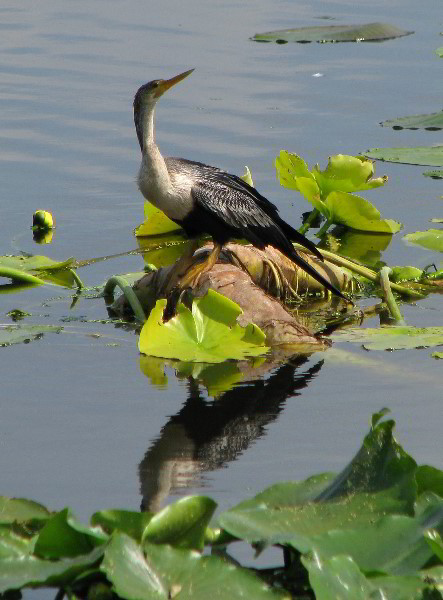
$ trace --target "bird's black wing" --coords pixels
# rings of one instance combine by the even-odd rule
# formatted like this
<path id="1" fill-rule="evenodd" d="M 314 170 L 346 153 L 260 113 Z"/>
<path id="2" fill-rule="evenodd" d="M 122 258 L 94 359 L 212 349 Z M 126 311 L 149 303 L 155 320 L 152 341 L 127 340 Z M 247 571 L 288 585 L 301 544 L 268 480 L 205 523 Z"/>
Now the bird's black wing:
<path id="1" fill-rule="evenodd" d="M 234 188 L 228 188 L 224 183 L 216 182 L 201 181 L 193 186 L 191 192 L 195 205 L 194 219 L 198 221 L 201 230 L 211 234 L 214 240 L 222 244 L 231 238 L 245 238 L 255 246 L 261 249 L 268 245 L 274 246 L 320 283 L 334 294 L 347 300 L 340 290 L 329 281 L 297 253 L 292 244 L 277 223 L 255 203 L 251 197 Z"/>
<path id="2" fill-rule="evenodd" d="M 308 249 L 319 259 L 324 259 L 314 244 L 280 218 L 277 207 L 239 177 L 209 166 L 189 161 L 185 161 L 193 171 L 194 178 L 196 183 L 192 189 L 192 195 L 197 205 L 204 210 L 209 211 L 237 231 L 231 237 L 243 237 L 258 247 L 263 247 L 269 244 L 275 246 L 288 256 L 292 256 L 294 250 L 290 241 L 295 241 Z"/>
<path id="3" fill-rule="evenodd" d="M 223 242 L 232 238 L 244 238 L 260 249 L 270 244 L 274 246 L 286 254 L 292 254 L 293 246 L 275 221 L 247 194 L 220 181 L 201 180 L 192 187 L 191 192 L 202 227 L 218 241 Z"/>

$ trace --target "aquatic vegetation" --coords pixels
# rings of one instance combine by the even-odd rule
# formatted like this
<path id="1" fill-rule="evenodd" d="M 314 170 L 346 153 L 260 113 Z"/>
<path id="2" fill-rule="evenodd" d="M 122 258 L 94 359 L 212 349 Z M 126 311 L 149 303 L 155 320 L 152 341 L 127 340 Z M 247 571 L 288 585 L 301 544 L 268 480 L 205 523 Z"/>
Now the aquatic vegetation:
<path id="1" fill-rule="evenodd" d="M 296 154 L 282 150 L 275 162 L 278 180 L 282 186 L 299 192 L 313 205 L 315 212 L 308 217 L 307 222 L 308 226 L 315 218 L 318 212 L 326 218 L 326 223 L 318 234 L 323 234 L 333 224 L 340 224 L 356 230 L 384 233 L 395 233 L 401 229 L 401 224 L 389 219 L 382 219 L 379 212 L 373 204 L 353 192 L 372 189 L 385 185 L 387 177 L 373 178 L 374 170 L 373 162 L 358 156 L 336 155 L 329 158 L 327 167 L 323 170 L 317 165 L 310 171 L 304 160 Z"/>
<path id="2" fill-rule="evenodd" d="M 419 466 L 393 437 L 394 421 L 386 418 L 387 408 L 372 416 L 371 427 L 356 455 L 341 472 L 314 475 L 303 481 L 277 483 L 213 518 L 217 502 L 206 496 L 187 496 L 156 513 L 121 510 L 103 510 L 92 515 L 89 526 L 79 523 L 68 507 L 55 513 L 33 500 L 0 497 L 0 593 L 32 587 L 59 587 L 58 596 L 108 598 L 113 597 L 131 600 L 174 597 L 204 599 L 213 594 L 220 598 L 286 598 L 314 593 L 317 599 L 380 597 L 388 599 L 441 597 L 443 584 L 443 471 L 427 465 Z M 272 568 L 242 567 L 230 559 L 229 550 L 232 542 L 252 544 L 258 554 L 270 544 L 283 549 L 285 560 Z M 214 550 L 212 557 L 203 552 L 205 548 Z"/>
<path id="3" fill-rule="evenodd" d="M 378 41 L 388 40 L 412 34 L 414 32 L 403 30 L 393 25 L 382 23 L 368 23 L 370 24 L 352 25 L 332 25 L 326 26 L 304 27 L 292 29 L 287 29 L 255 34 L 251 39 L 258 42 L 275 42 L 281 44 L 292 42 L 304 43 L 313 42 L 324 43 Z"/>

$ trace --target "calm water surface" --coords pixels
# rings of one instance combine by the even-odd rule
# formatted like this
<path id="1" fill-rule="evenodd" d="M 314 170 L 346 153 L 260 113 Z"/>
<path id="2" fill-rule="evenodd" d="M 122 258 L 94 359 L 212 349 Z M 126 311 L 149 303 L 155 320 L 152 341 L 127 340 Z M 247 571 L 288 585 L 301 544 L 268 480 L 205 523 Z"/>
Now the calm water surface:
<path id="1" fill-rule="evenodd" d="M 81 260 L 128 251 L 137 246 L 131 230 L 142 220 L 143 203 L 134 181 L 139 162 L 139 150 L 132 122 L 132 97 L 139 85 L 153 78 L 168 77 L 195 66 L 196 72 L 162 101 L 157 112 L 157 137 L 165 153 L 213 163 L 240 174 L 247 163 L 260 190 L 278 204 L 284 217 L 296 225 L 307 205 L 276 184 L 273 161 L 280 148 L 297 151 L 311 163 L 326 163 L 328 155 L 339 152 L 353 154 L 375 146 L 426 145 L 441 142 L 441 132 L 395 131 L 377 125 L 386 118 L 440 110 L 439 62 L 433 51 L 440 45 L 441 3 L 429 1 L 425 11 L 414 2 L 310 2 L 218 2 L 64 1 L 44 0 L 3 3 L 0 9 L 0 151 L 1 189 L 0 254 L 31 252 L 62 260 L 72 255 Z M 107 318 L 103 300 L 83 298 L 71 309 L 72 292 L 48 287 L 0 297 L 1 322 L 11 322 L 5 313 L 17 307 L 32 314 L 27 323 L 64 324 L 68 333 L 1 349 L 0 449 L 1 494 L 35 498 L 55 509 L 69 504 L 83 520 L 99 508 L 157 506 L 180 492 L 211 494 L 223 509 L 278 480 L 303 478 L 315 472 L 340 469 L 358 448 L 372 412 L 387 404 L 396 418 L 399 439 L 418 461 L 441 466 L 442 365 L 429 358 L 430 350 L 369 354 L 343 345 L 355 358 L 342 363 L 333 353 L 319 354 L 276 367 L 214 400 L 197 383 L 176 377 L 173 368 L 166 368 L 167 381 L 153 383 L 143 373 L 134 333 L 106 324 L 81 322 Z M 390 185 L 371 194 L 382 214 L 403 221 L 406 232 L 429 227 L 429 218 L 441 216 L 441 183 L 422 177 L 423 168 L 379 163 L 378 174 L 389 174 Z M 256 32 L 295 26 L 366 22 L 380 20 L 417 32 L 412 36 L 379 44 L 256 44 L 247 39 Z M 100 285 L 112 274 L 141 270 L 142 258 L 127 256 L 85 267 L 79 273 L 87 285 Z M 399 234 L 382 255 L 387 263 L 423 266 L 440 259 L 434 253 L 405 245 Z M 442 297 L 436 295 L 403 310 L 409 325 L 442 325 Z M 57 228 L 52 246 L 36 246 L 29 228 L 34 209 L 48 209 L 56 216 Z M 318 20 L 327 15 L 335 21 Z"/>

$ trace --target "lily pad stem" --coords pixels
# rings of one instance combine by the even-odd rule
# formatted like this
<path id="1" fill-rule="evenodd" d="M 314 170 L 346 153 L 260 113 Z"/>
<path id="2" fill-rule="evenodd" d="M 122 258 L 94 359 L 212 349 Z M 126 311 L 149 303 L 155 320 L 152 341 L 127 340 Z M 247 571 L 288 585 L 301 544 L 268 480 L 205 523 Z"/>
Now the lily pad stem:
<path id="1" fill-rule="evenodd" d="M 331 225 L 332 223 L 332 221 L 328 220 L 326 222 L 320 229 L 317 233 L 316 236 L 320 238 L 324 235 Z"/>
<path id="2" fill-rule="evenodd" d="M 403 318 L 393 295 L 391 288 L 391 283 L 389 279 L 389 275 L 393 272 L 390 267 L 384 266 L 380 271 L 380 282 L 381 286 L 385 299 L 386 303 L 391 314 L 397 325 L 404 325 L 406 324 Z"/>
<path id="3" fill-rule="evenodd" d="M 0 277 L 3 277 L 12 279 L 14 283 L 18 282 L 39 285 L 44 285 L 46 282 L 38 277 L 35 276 L 25 271 L 8 267 L 0 267 Z"/>
<path id="4" fill-rule="evenodd" d="M 303 224 L 302 225 L 298 230 L 298 232 L 304 235 L 310 228 L 312 223 L 316 220 L 319 214 L 319 210 L 314 208 L 310 213 Z"/>
<path id="5" fill-rule="evenodd" d="M 134 312 L 134 315 L 139 321 L 144 322 L 146 318 L 145 314 L 138 298 L 126 279 L 123 276 L 117 275 L 110 278 L 106 283 L 103 294 L 105 296 L 112 297 L 115 287 L 118 286 L 122 291 L 126 299 Z"/>
<path id="6" fill-rule="evenodd" d="M 379 275 L 374 271 L 338 255 L 323 249 L 319 248 L 319 250 L 323 256 L 325 258 L 334 264 L 347 269 L 352 272 L 362 276 L 375 283 L 379 283 Z M 425 296 L 416 290 L 390 282 L 391 289 L 402 294 L 408 295 L 414 298 L 424 298 Z M 304 250 L 301 246 L 300 249 Z"/>
<path id="7" fill-rule="evenodd" d="M 82 281 L 79 277 L 74 269 L 70 269 L 71 274 L 73 278 L 76 283 L 79 290 L 84 288 L 84 285 Z"/>

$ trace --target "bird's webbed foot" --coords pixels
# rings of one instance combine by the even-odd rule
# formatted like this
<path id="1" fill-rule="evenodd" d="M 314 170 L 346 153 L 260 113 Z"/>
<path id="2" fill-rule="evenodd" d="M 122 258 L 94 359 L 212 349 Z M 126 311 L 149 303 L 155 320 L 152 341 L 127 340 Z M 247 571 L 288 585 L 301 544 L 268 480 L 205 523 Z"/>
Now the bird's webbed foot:
<path id="1" fill-rule="evenodd" d="M 163 317 L 163 323 L 167 322 L 176 315 L 177 311 L 177 306 L 180 301 L 189 288 L 183 288 L 177 285 L 172 290 L 168 296 L 166 306 L 164 310 Z"/>

